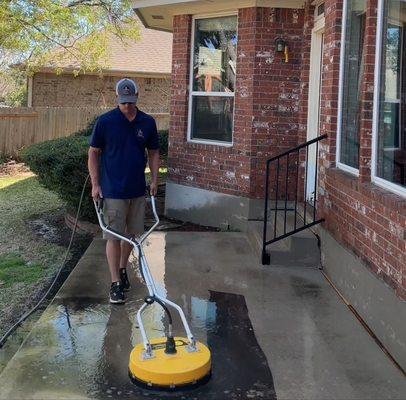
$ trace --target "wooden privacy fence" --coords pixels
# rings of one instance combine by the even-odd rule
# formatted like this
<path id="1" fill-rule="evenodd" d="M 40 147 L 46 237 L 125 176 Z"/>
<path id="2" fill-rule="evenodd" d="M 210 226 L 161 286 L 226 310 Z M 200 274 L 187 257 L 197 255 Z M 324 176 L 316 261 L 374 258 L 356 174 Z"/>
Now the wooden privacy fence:
<path id="1" fill-rule="evenodd" d="M 85 128 L 90 121 L 97 116 L 107 111 L 112 108 L 86 107 L 88 108 L 62 107 L 34 107 L 32 108 L 23 107 L 19 108 L 0 108 L 0 155 L 13 156 L 22 148 L 35 143 L 67 136 L 81 129 Z M 169 113 L 157 114 L 151 113 L 156 120 L 159 131 L 169 128 Z"/>

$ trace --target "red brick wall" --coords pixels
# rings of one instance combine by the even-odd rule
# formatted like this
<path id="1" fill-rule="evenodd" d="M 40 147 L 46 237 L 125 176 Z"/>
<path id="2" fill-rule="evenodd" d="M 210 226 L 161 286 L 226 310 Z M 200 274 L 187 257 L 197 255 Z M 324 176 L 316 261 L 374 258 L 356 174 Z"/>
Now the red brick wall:
<path id="1" fill-rule="evenodd" d="M 360 180 L 363 182 L 371 182 L 371 161 L 373 113 L 374 82 L 375 62 L 376 31 L 377 21 L 377 0 L 369 0 L 366 15 L 364 44 L 363 49 L 365 56 L 363 75 L 362 88 L 360 124 L 360 147 L 359 166 Z"/>
<path id="2" fill-rule="evenodd" d="M 304 10 L 293 10 L 262 8 L 239 9 L 238 33 L 239 31 L 234 127 L 234 146 L 229 148 L 212 145 L 187 143 L 188 92 L 190 56 L 191 16 L 175 16 L 174 33 L 169 162 L 169 181 L 219 192 L 259 199 L 263 194 L 265 163 L 267 158 L 306 140 L 307 108 L 310 50 L 313 10 L 308 1 Z M 326 0 L 320 121 L 320 134 L 328 133 L 328 137 L 321 145 L 319 164 L 320 191 L 319 195 L 320 213 L 325 219 L 324 227 L 331 231 L 337 240 L 362 258 L 371 271 L 393 288 L 400 298 L 406 299 L 406 233 L 406 202 L 398 196 L 380 188 L 370 182 L 373 88 L 376 15 L 376 0 L 369 0 L 364 44 L 366 57 L 364 74 L 360 132 L 360 178 L 350 175 L 336 168 L 336 140 L 338 105 L 342 4 L 342 0 Z M 288 41 L 290 49 L 290 61 L 287 65 L 281 62 L 283 55 L 275 52 L 275 40 L 279 35 Z"/>
<path id="3" fill-rule="evenodd" d="M 256 14 L 256 32 L 254 52 L 255 62 L 251 73 L 254 80 L 253 107 L 252 112 L 252 165 L 250 197 L 261 198 L 264 192 L 265 168 L 266 159 L 297 145 L 300 111 L 303 44 L 304 10 L 268 8 L 256 8 L 240 10 L 240 24 L 246 23 L 246 28 L 248 32 L 253 28 L 246 14 Z M 284 62 L 284 54 L 275 52 L 275 41 L 279 36 L 287 42 L 289 49 L 289 63 Z M 285 189 L 285 176 L 286 166 L 281 164 L 280 193 L 284 199 Z M 294 185 L 289 185 L 288 191 L 291 197 L 294 190 Z M 240 49 L 247 43 L 241 43 L 244 38 L 240 35 Z M 290 167 L 294 170 L 295 166 L 291 159 Z M 276 178 L 271 173 L 271 182 Z M 294 175 L 290 174 L 289 179 L 293 179 Z M 245 63 L 249 62 L 250 57 Z"/>
<path id="4" fill-rule="evenodd" d="M 238 140 L 238 133 L 234 135 L 235 147 L 229 148 L 220 146 L 191 143 L 187 142 L 187 133 L 189 90 L 190 45 L 192 20 L 190 15 L 174 16 L 173 47 L 172 89 L 170 112 L 171 116 L 169 140 L 168 169 L 169 180 L 173 182 L 225 193 L 246 195 L 248 191 L 249 171 L 250 160 L 246 152 L 247 145 Z"/>
<path id="5" fill-rule="evenodd" d="M 309 83 L 310 62 L 311 42 L 311 34 L 314 23 L 314 6 L 311 6 L 311 2 L 306 2 L 304 12 L 303 41 L 301 56 L 300 92 L 299 109 L 299 127 L 298 134 L 300 143 L 307 141 L 307 127 L 308 105 Z"/>
<path id="6" fill-rule="evenodd" d="M 301 89 L 300 84 L 304 13 L 302 10 L 261 8 L 247 8 L 239 10 L 238 16 L 237 79 L 236 83 L 233 148 L 187 142 L 188 91 L 190 56 L 191 16 L 176 16 L 174 21 L 173 58 L 169 163 L 169 179 L 173 182 L 194 186 L 218 192 L 254 198 L 263 197 L 265 159 L 297 144 L 299 102 Z M 282 63 L 283 54 L 275 53 L 275 39 L 280 36 L 289 43 L 289 64 Z"/>
<path id="7" fill-rule="evenodd" d="M 300 89 L 299 112 L 299 118 L 298 141 L 299 143 L 303 143 L 307 141 L 308 98 L 309 94 L 310 57 L 311 47 L 311 42 L 312 30 L 314 26 L 314 6 L 311 5 L 311 2 L 306 2 L 304 8 L 304 16 L 303 39 L 301 62 Z M 299 175 L 299 182 L 298 187 L 303 189 L 304 185 L 306 172 L 305 170 L 306 150 L 301 150 L 299 155 L 300 167 L 298 171 Z M 303 201 L 304 194 L 302 190 L 298 190 L 298 200 Z"/>
<path id="8" fill-rule="evenodd" d="M 364 44 L 364 50 L 366 55 L 362 86 L 360 137 L 360 174 L 359 178 L 335 168 L 338 95 L 339 55 L 341 28 L 342 0 L 326 0 L 325 50 L 321 113 L 321 133 L 326 133 L 330 136 L 322 147 L 320 158 L 321 214 L 326 220 L 324 227 L 331 231 L 337 240 L 358 255 L 370 269 L 374 273 L 394 290 L 400 298 L 406 300 L 406 236 L 405 232 L 406 222 L 406 201 L 400 197 L 371 183 L 372 114 L 375 53 L 376 13 L 376 0 L 369 0 L 366 21 L 366 30 Z"/>
<path id="9" fill-rule="evenodd" d="M 116 84 L 121 78 L 128 77 L 134 79 L 139 88 L 139 100 L 138 104 L 141 109 L 147 112 L 154 113 L 168 113 L 169 109 L 170 93 L 170 77 L 165 77 L 159 78 L 153 77 L 149 78 L 125 75 L 119 76 L 113 76 L 105 75 L 101 76 L 88 74 L 75 77 L 72 73 L 68 73 L 59 75 L 52 73 L 45 73 L 39 72 L 33 75 L 32 100 L 32 107 L 115 107 L 117 104 L 115 89 Z"/>

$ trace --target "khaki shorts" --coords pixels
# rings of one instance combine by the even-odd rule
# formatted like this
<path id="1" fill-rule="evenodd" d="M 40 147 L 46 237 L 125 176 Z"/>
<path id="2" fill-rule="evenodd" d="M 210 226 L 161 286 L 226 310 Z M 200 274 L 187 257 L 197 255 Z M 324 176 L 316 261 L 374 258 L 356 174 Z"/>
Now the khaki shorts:
<path id="1" fill-rule="evenodd" d="M 116 199 L 104 198 L 104 207 L 103 211 L 106 224 L 115 230 L 124 234 L 138 237 L 143 234 L 144 230 L 145 200 L 145 196 L 129 199 Z M 120 240 L 107 232 L 103 232 L 103 238 L 109 240 Z"/>

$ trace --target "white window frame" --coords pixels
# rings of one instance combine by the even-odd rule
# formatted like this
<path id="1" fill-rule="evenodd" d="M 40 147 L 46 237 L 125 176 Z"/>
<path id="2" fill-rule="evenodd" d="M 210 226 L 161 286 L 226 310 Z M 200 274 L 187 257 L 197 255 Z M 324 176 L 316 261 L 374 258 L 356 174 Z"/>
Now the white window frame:
<path id="1" fill-rule="evenodd" d="M 238 56 L 238 12 L 236 9 L 235 11 L 218 13 L 193 15 L 192 23 L 190 61 L 189 74 L 189 94 L 188 117 L 187 141 L 193 143 L 209 144 L 226 147 L 232 147 L 234 143 L 235 96 L 235 90 L 232 94 L 225 92 L 209 92 L 193 91 L 193 67 L 194 53 L 195 31 L 195 22 L 197 19 L 218 18 L 218 17 L 235 16 L 237 17 L 237 28 L 236 26 L 237 40 L 236 52 Z M 233 97 L 233 115 L 232 120 L 233 126 L 231 142 L 227 142 L 205 139 L 192 139 L 191 128 L 192 130 L 192 99 L 194 95 L 195 97 L 202 96 Z M 238 58 L 237 57 L 236 68 L 236 72 L 237 70 Z M 237 71 L 236 73 L 236 80 L 237 78 Z"/>
<path id="2" fill-rule="evenodd" d="M 314 25 L 316 25 L 316 22 L 321 19 L 325 17 L 325 11 L 319 15 L 317 15 L 318 9 L 319 6 L 324 3 L 324 8 L 325 6 L 325 0 L 316 0 L 311 3 L 315 8 L 314 9 Z"/>
<path id="3" fill-rule="evenodd" d="M 338 110 L 337 122 L 336 145 L 336 166 L 340 169 L 352 174 L 359 177 L 359 169 L 349 166 L 340 162 L 341 139 L 342 123 L 343 92 L 344 76 L 344 64 L 345 50 L 346 28 L 347 22 L 348 0 L 344 0 L 342 16 L 342 24 L 341 41 L 340 58 L 339 81 L 339 87 Z"/>
<path id="4" fill-rule="evenodd" d="M 372 152 L 371 179 L 376 185 L 393 192 L 403 197 L 406 197 L 406 188 L 401 187 L 401 186 L 386 180 L 377 176 L 377 161 L 378 141 L 379 119 L 380 84 L 381 82 L 380 76 L 381 70 L 381 63 L 383 39 L 383 20 L 384 0 L 378 0 L 378 16 L 376 38 L 375 69 L 374 96 L 373 118 L 372 133 Z"/>

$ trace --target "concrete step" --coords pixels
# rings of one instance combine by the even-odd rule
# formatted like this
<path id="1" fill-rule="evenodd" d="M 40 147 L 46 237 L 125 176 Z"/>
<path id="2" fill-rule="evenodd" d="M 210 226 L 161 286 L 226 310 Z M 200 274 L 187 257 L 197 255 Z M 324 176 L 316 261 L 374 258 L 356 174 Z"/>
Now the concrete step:
<path id="1" fill-rule="evenodd" d="M 320 252 L 317 238 L 312 231 L 306 229 L 274 243 L 268 246 L 267 250 L 271 258 L 271 266 L 293 266 L 311 268 L 319 268 L 320 264 Z M 261 261 L 263 233 L 263 222 L 259 221 L 250 221 L 248 225 L 247 234 L 248 239 L 256 255 Z M 284 213 L 278 211 L 277 215 L 276 230 L 277 235 L 284 234 Z M 272 239 L 274 232 L 274 214 L 272 211 L 267 228 L 267 240 Z M 294 228 L 294 212 L 287 212 L 286 219 L 286 231 L 288 232 Z M 303 220 L 297 217 L 296 228 L 303 226 Z"/>
<path id="2" fill-rule="evenodd" d="M 249 221 L 248 226 L 247 232 L 247 237 L 250 244 L 257 258 L 261 260 L 262 247 L 263 237 L 263 222 L 259 221 Z M 282 241 L 274 243 L 274 249 L 278 251 L 285 252 L 290 251 L 287 245 L 287 241 Z"/>

